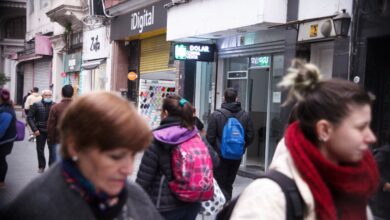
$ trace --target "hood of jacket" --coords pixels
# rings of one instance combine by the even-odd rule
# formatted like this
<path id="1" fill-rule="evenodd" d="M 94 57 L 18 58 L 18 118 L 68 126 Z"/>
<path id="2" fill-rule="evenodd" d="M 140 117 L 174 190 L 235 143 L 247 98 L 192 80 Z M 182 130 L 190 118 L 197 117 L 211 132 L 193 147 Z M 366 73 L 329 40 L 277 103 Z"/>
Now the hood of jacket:
<path id="1" fill-rule="evenodd" d="M 221 108 L 223 108 L 228 110 L 233 113 L 234 113 L 238 112 L 242 110 L 241 105 L 241 103 L 239 102 L 234 102 L 230 103 L 222 103 Z"/>
<path id="2" fill-rule="evenodd" d="M 163 120 L 160 127 L 153 131 L 153 135 L 154 137 L 157 141 L 171 145 L 178 145 L 191 138 L 198 134 L 198 130 L 197 130 L 194 125 L 194 129 L 190 130 L 186 128 L 181 126 L 180 123 L 175 120 L 171 118 L 166 119 L 168 120 Z"/>

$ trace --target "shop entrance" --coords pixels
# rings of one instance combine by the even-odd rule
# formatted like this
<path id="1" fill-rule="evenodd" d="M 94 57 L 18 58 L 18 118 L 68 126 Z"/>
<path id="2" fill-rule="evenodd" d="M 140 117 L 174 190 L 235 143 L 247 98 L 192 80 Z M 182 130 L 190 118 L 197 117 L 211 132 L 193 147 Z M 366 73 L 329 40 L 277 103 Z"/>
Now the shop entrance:
<path id="1" fill-rule="evenodd" d="M 243 165 L 248 168 L 253 168 L 257 170 L 265 170 L 271 161 L 278 141 L 282 138 L 283 129 L 280 119 L 281 91 L 276 87 L 283 74 L 284 55 L 267 56 L 269 59 L 267 64 L 259 65 L 258 60 L 262 56 L 251 57 L 246 59 L 247 64 L 244 70 L 243 58 L 231 59 L 231 65 L 226 67 L 238 67 L 237 63 L 241 62 L 241 70 L 227 71 L 226 86 L 234 88 L 238 91 L 238 97 L 243 109 L 248 112 L 253 121 L 254 127 L 254 141 L 248 148 L 243 160 Z"/>

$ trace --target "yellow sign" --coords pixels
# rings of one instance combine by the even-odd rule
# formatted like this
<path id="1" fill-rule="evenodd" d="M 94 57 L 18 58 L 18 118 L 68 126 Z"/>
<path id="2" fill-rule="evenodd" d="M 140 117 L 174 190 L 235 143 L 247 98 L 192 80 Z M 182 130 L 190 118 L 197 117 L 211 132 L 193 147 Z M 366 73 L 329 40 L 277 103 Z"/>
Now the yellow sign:
<path id="1" fill-rule="evenodd" d="M 135 72 L 131 71 L 132 72 L 129 72 L 127 76 L 130 81 L 133 81 L 137 79 L 138 77 L 138 76 Z"/>
<path id="2" fill-rule="evenodd" d="M 318 29 L 318 24 L 313 24 L 315 25 L 310 25 L 310 37 L 317 37 Z"/>

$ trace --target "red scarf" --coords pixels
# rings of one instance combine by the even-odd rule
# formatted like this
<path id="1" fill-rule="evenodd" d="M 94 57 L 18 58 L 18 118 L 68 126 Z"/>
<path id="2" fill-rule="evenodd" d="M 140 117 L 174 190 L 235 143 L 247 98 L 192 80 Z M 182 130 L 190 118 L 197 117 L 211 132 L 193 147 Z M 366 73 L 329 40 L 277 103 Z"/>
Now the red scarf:
<path id="1" fill-rule="evenodd" d="M 309 187 L 313 195 L 315 202 L 315 210 L 317 218 L 321 220 L 334 220 L 338 219 L 347 220 L 366 220 L 367 216 L 366 209 L 368 200 L 376 190 L 379 182 L 379 171 L 371 154 L 368 150 L 361 161 L 355 164 L 343 165 L 337 165 L 324 158 L 316 146 L 305 138 L 297 121 L 288 127 L 285 137 L 287 147 L 299 172 Z"/>

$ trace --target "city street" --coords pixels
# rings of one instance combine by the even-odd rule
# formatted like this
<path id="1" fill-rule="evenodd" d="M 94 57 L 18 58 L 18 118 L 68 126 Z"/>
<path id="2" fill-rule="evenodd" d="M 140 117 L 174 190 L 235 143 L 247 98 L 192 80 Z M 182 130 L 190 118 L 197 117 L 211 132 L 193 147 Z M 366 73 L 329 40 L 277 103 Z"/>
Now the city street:
<path id="1" fill-rule="evenodd" d="M 28 133 L 26 129 L 26 136 L 25 141 L 19 142 L 15 142 L 12 152 L 7 158 L 8 166 L 8 170 L 5 182 L 6 184 L 5 189 L 0 189 L 0 207 L 2 207 L 16 197 L 17 194 L 34 178 L 41 175 L 37 173 L 38 165 L 35 147 L 35 142 L 28 142 Z M 233 192 L 234 196 L 238 195 L 252 180 L 238 176 L 234 184 L 234 190 Z M 131 180 L 135 179 L 138 168 L 141 158 L 141 153 L 136 157 L 134 174 L 128 178 L 132 179 Z M 203 218 L 199 215 L 198 219 L 214 219 L 214 217 L 207 217 Z M 25 120 L 21 118 L 21 112 L 18 110 L 17 115 L 20 120 Z M 48 158 L 48 151 L 46 146 L 45 151 L 46 158 Z"/>

